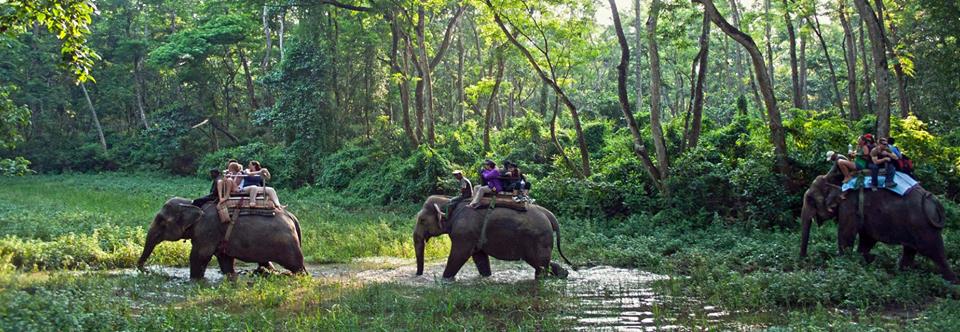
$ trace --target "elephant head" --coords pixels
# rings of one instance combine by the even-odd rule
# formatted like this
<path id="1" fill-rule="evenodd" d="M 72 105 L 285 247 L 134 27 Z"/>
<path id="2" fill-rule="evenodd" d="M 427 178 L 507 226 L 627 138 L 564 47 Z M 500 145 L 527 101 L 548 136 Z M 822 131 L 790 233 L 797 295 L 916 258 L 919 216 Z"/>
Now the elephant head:
<path id="1" fill-rule="evenodd" d="M 426 201 L 416 216 L 416 225 L 413 234 L 414 247 L 416 253 L 417 275 L 422 275 L 424 266 L 424 253 L 426 242 L 432 237 L 442 235 L 442 227 L 441 227 L 444 217 L 441 207 L 445 205 L 449 202 L 448 198 L 440 196 L 431 196 Z"/>
<path id="2" fill-rule="evenodd" d="M 138 268 L 143 269 L 144 264 L 151 254 L 157 244 L 163 241 L 176 241 L 182 239 L 187 239 L 192 236 L 189 231 L 193 225 L 197 223 L 203 215 L 203 211 L 199 208 L 191 204 L 191 201 L 176 197 L 167 201 L 156 215 L 147 233 L 143 251 L 137 263 Z"/>
<path id="3" fill-rule="evenodd" d="M 802 239 L 800 253 L 801 257 L 806 257 L 810 231 L 812 222 L 816 218 L 818 225 L 822 225 L 824 221 L 834 218 L 836 215 L 836 208 L 839 195 L 841 194 L 840 187 L 835 184 L 830 183 L 829 177 L 820 175 L 816 178 L 808 189 L 804 194 L 801 214 L 802 230 Z"/>

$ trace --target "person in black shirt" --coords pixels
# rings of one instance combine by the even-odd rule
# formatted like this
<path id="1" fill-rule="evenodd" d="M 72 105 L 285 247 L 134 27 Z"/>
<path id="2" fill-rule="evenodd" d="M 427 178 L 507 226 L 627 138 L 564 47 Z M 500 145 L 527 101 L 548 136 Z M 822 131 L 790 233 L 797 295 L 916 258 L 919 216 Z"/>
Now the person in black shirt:
<path id="1" fill-rule="evenodd" d="M 209 194 L 205 196 L 196 199 L 192 201 L 192 205 L 202 208 L 203 205 L 208 202 L 216 201 L 220 198 L 217 193 L 217 184 L 221 177 L 221 172 L 217 169 L 211 169 L 209 174 L 212 181 L 211 188 Z"/>

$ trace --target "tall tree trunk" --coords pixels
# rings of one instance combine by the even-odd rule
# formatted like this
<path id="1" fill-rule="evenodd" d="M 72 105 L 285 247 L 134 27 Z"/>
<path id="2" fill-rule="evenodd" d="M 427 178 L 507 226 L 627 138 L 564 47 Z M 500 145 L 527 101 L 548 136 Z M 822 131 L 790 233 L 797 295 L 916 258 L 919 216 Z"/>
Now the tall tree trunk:
<path id="1" fill-rule="evenodd" d="M 907 92 L 907 76 L 904 71 L 901 61 L 901 56 L 894 47 L 899 43 L 899 39 L 896 27 L 893 22 L 884 22 L 884 15 L 881 14 L 880 21 L 882 27 L 889 27 L 889 34 L 884 31 L 885 40 L 885 44 L 889 57 L 894 60 L 894 71 L 896 75 L 898 87 L 898 104 L 900 108 L 900 118 L 907 118 L 911 112 L 910 107 L 909 96 Z M 882 2 L 876 1 L 879 10 L 882 14 Z"/>
<path id="2" fill-rule="evenodd" d="M 134 58 L 134 83 L 136 104 L 138 109 L 138 114 L 144 128 L 145 129 L 149 129 L 149 124 L 145 113 L 143 91 L 142 65 L 143 61 L 139 55 Z"/>
<path id="3" fill-rule="evenodd" d="M 94 123 L 95 128 L 97 132 L 100 143 L 105 153 L 107 150 L 107 143 L 100 123 L 99 118 L 90 98 L 87 90 L 85 87 L 85 83 L 81 82 L 80 85 L 89 109 L 91 112 Z"/>
<path id="4" fill-rule="evenodd" d="M 659 171 L 650 158 L 634 116 L 630 111 L 626 80 L 630 54 L 629 47 L 622 26 L 615 0 L 609 0 L 611 8 L 614 25 L 621 51 L 621 55 L 620 62 L 617 67 L 618 75 L 618 100 L 626 122 L 633 138 L 634 152 L 644 165 L 654 185 L 660 192 L 665 192 L 665 188 Z M 639 13 L 639 7 L 637 2 L 635 4 Z M 638 37 L 641 30 L 637 29 Z M 636 19 L 639 21 L 639 14 Z"/>
<path id="5" fill-rule="evenodd" d="M 743 95 L 745 94 L 743 62 L 742 59 L 743 58 L 741 50 L 735 47 L 733 52 L 735 65 L 734 67 L 736 72 L 738 94 Z M 733 21 L 733 24 L 737 29 L 741 29 L 740 20 L 740 15 L 739 6 L 736 0 L 727 0 L 731 9 L 731 17 Z M 709 25 L 709 21 L 707 21 L 707 25 Z"/>
<path id="6" fill-rule="evenodd" d="M 888 137 L 890 128 L 890 98 L 888 84 L 889 78 L 886 55 L 885 42 L 882 32 L 882 26 L 873 10 L 865 0 L 853 0 L 863 20 L 865 21 L 871 43 L 871 47 L 875 72 L 875 77 L 877 92 L 877 117 L 876 134 L 880 137 Z"/>
<path id="7" fill-rule="evenodd" d="M 259 107 L 256 97 L 255 93 L 254 86 L 247 59 L 244 51 L 242 47 L 237 50 L 242 66 L 244 72 L 247 94 L 249 100 L 253 109 L 258 109 Z"/>
<path id="8" fill-rule="evenodd" d="M 483 141 L 484 152 L 490 152 L 490 130 L 492 118 L 492 113 L 496 111 L 495 109 L 497 102 L 497 95 L 502 80 L 504 68 L 505 66 L 503 57 L 500 51 L 496 51 L 497 70 L 494 85 L 491 91 L 486 107 L 484 124 Z"/>
<path id="9" fill-rule="evenodd" d="M 636 95 L 635 106 L 637 114 L 643 110 L 643 96 L 644 96 L 642 84 L 643 80 L 643 75 L 642 54 L 643 34 L 640 32 L 643 31 L 643 24 L 641 20 L 642 12 L 640 0 L 634 0 L 634 10 L 635 18 L 634 22 L 635 34 L 635 52 L 636 56 L 635 69 L 635 91 Z M 635 122 L 633 115 L 629 115 L 630 121 Z M 646 149 L 645 145 L 643 148 Z"/>
<path id="10" fill-rule="evenodd" d="M 415 29 L 417 48 L 417 53 L 414 58 L 420 77 L 416 84 L 418 117 L 418 135 L 423 139 L 423 126 L 426 125 L 426 139 L 429 145 L 433 145 L 435 141 L 435 116 L 433 97 L 432 72 L 439 63 L 448 48 L 452 32 L 465 9 L 465 6 L 458 6 L 451 20 L 447 25 L 442 42 L 433 58 L 428 58 L 425 40 L 426 15 L 423 6 L 419 6 L 417 10 L 417 22 Z"/>
<path id="11" fill-rule="evenodd" d="M 774 72 L 774 67 L 772 43 L 771 27 L 771 23 L 773 19 L 770 15 L 771 4 L 771 0 L 764 0 L 764 13 L 765 33 L 765 37 L 767 56 L 767 68 L 763 68 L 767 71 L 767 75 L 770 80 L 771 87 L 774 84 L 775 77 Z"/>
<path id="12" fill-rule="evenodd" d="M 863 25 L 864 20 L 862 15 L 858 21 L 859 39 L 860 54 L 863 54 L 862 63 L 864 75 L 864 86 L 863 90 L 865 95 L 865 102 L 867 110 L 871 113 L 875 112 L 874 106 L 875 106 L 874 100 L 872 96 L 872 91 L 874 84 L 871 73 L 869 54 L 867 51 Z"/>
<path id="13" fill-rule="evenodd" d="M 833 89 L 833 93 L 835 101 L 841 116 L 845 118 L 846 116 L 840 92 L 835 68 L 826 43 L 822 35 L 819 20 L 815 12 L 813 18 L 812 29 L 815 34 L 824 53 L 830 73 L 831 82 Z M 809 19 L 807 23 L 810 23 Z"/>
<path id="14" fill-rule="evenodd" d="M 711 0 L 694 0 L 704 5 L 705 10 L 713 22 L 725 33 L 743 46 L 751 57 L 759 86 L 767 109 L 770 132 L 778 169 L 784 175 L 790 174 L 787 159 L 787 151 L 785 139 L 785 133 L 770 79 L 767 74 L 762 54 L 752 38 L 729 24 L 719 13 Z"/>
<path id="15" fill-rule="evenodd" d="M 650 11 L 646 25 L 650 66 L 651 85 L 650 100 L 650 119 L 651 131 L 658 162 L 659 176 L 661 180 L 666 179 L 669 175 L 669 162 L 663 132 L 660 121 L 661 105 L 661 87 L 662 81 L 658 45 L 656 39 L 656 35 L 659 13 L 661 5 L 660 0 L 654 0 L 651 4 Z"/>
<path id="16" fill-rule="evenodd" d="M 784 21 L 787 32 L 789 44 L 789 56 L 792 84 L 792 88 L 791 92 L 792 98 L 792 104 L 794 108 L 802 109 L 803 105 L 801 98 L 802 93 L 800 86 L 800 81 L 798 68 L 796 36 L 792 20 L 790 14 L 790 5 L 788 0 L 783 0 L 784 10 Z"/>
<path id="17" fill-rule="evenodd" d="M 709 60 L 709 47 L 710 19 L 708 11 L 704 13 L 702 32 L 699 40 L 700 46 L 700 51 L 697 57 L 699 58 L 699 69 L 697 73 L 692 105 L 692 118 L 691 129 L 687 138 L 688 148 L 694 148 L 697 146 L 701 130 L 702 117 L 702 113 L 704 102 L 704 85 L 706 78 Z"/>
<path id="18" fill-rule="evenodd" d="M 390 13 L 391 35 L 391 40 L 390 63 L 393 74 L 399 77 L 397 85 L 399 91 L 401 104 L 401 115 L 403 128 L 411 147 L 417 147 L 419 142 L 413 130 L 410 119 L 410 98 L 409 93 L 410 89 L 409 82 L 410 77 L 409 58 L 408 48 L 406 46 L 406 42 L 400 41 L 405 39 L 400 29 L 399 23 L 396 17 L 396 13 Z M 402 47 L 402 54 L 399 55 L 400 59 L 398 59 L 398 52 L 400 52 Z"/>
<path id="19" fill-rule="evenodd" d="M 281 12 L 279 23 L 278 40 L 279 44 L 278 44 L 280 56 L 281 63 L 285 58 L 285 53 L 284 44 L 285 36 L 286 7 L 284 7 Z"/>
<path id="20" fill-rule="evenodd" d="M 521 44 L 513 33 L 508 29 L 490 0 L 483 0 L 492 13 L 495 22 L 508 39 L 528 61 L 543 81 L 550 85 L 561 100 L 570 112 L 577 137 L 581 158 L 581 176 L 588 177 L 591 175 L 591 170 L 589 157 L 589 153 L 583 133 L 578 111 L 576 107 L 553 77 L 556 77 L 551 65 L 551 72 L 549 76 L 540 66 L 526 47 Z"/>
<path id="21" fill-rule="evenodd" d="M 262 17 L 263 30 L 265 37 L 265 41 L 264 56 L 261 63 L 261 68 L 263 68 L 263 72 L 268 72 L 270 65 L 270 56 L 272 48 L 272 35 L 271 30 L 269 25 L 268 12 L 268 6 L 264 4 L 263 8 Z"/>
<path id="22" fill-rule="evenodd" d="M 840 6 L 838 10 L 840 20 L 844 33 L 844 38 L 843 45 L 845 62 L 847 71 L 848 91 L 848 100 L 850 108 L 850 118 L 853 120 L 859 120 L 860 116 L 859 101 L 858 94 L 856 68 L 857 55 L 855 39 L 849 22 L 846 16 L 846 8 L 843 1 L 840 1 Z"/>
<path id="23" fill-rule="evenodd" d="M 463 35 L 462 30 L 458 31 L 457 44 L 458 56 L 456 78 L 456 109 L 458 113 L 458 124 L 463 124 L 465 120 L 465 109 L 463 104 L 465 100 L 464 91 L 464 73 L 465 51 L 462 39 Z"/>
<path id="24" fill-rule="evenodd" d="M 806 43 L 807 39 L 805 34 L 801 32 L 799 37 L 800 41 L 798 62 L 799 82 L 800 102 L 803 109 L 809 109 L 807 88 L 808 84 L 807 79 L 808 71 L 807 73 L 806 50 Z M 802 25 L 803 20 L 801 19 L 798 27 Z"/>
<path id="25" fill-rule="evenodd" d="M 424 94 L 423 93 L 424 112 L 423 120 L 425 123 L 427 134 L 427 144 L 431 146 L 435 143 L 433 104 L 433 100 L 431 70 L 428 63 L 425 41 L 425 9 L 420 5 L 417 10 L 418 20 L 416 31 L 417 35 L 417 46 L 419 54 L 416 58 L 419 63 L 421 77 L 421 81 L 418 81 L 418 87 L 422 83 Z"/>

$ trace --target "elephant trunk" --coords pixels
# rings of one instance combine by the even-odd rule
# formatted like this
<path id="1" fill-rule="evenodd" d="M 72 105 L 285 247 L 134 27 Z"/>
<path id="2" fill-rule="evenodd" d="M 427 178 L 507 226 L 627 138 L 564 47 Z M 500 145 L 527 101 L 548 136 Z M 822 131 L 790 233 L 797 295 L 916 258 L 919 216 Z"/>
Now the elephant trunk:
<path id="1" fill-rule="evenodd" d="M 416 275 L 420 276 L 423 274 L 424 264 L 424 254 L 426 239 L 420 232 L 415 232 L 413 237 L 414 239 L 414 245 L 416 256 L 416 260 L 417 270 Z"/>
<path id="2" fill-rule="evenodd" d="M 145 263 L 152 253 L 152 252 L 156 246 L 161 240 L 160 232 L 155 230 L 152 226 L 147 235 L 142 253 L 137 263 L 137 268 L 143 271 Z"/>

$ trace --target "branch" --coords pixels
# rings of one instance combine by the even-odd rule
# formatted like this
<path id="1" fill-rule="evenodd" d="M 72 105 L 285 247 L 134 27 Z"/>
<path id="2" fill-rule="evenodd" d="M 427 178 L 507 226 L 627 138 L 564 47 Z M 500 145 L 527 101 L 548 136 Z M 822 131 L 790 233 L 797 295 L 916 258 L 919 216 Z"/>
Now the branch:
<path id="1" fill-rule="evenodd" d="M 354 11 L 365 12 L 373 12 L 375 8 L 359 6 L 348 4 L 342 3 L 338 1 L 332 0 L 319 0 L 314 3 L 308 3 L 302 2 L 282 4 L 270 5 L 265 5 L 265 6 L 278 8 L 301 7 L 310 6 L 327 5 L 331 5 L 340 8 Z"/>
<path id="2" fill-rule="evenodd" d="M 430 61 L 429 65 L 429 69 L 432 71 L 440 62 L 448 47 L 452 31 L 462 14 L 464 13 L 466 6 L 462 5 L 459 5 L 452 19 L 448 24 L 444 34 L 444 37 L 439 48 L 436 53 L 434 58 Z"/>

